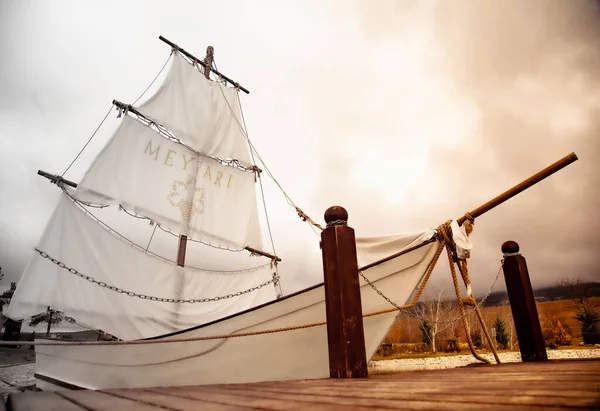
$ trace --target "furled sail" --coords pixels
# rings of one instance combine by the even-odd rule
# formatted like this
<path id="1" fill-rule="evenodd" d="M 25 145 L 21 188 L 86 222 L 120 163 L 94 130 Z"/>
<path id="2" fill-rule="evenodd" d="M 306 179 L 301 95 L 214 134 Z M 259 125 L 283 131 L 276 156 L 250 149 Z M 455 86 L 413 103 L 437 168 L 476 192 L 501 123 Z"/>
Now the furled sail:
<path id="1" fill-rule="evenodd" d="M 171 68 L 162 85 L 152 97 L 137 108 L 143 119 L 126 115 L 110 141 L 87 171 L 75 194 L 79 201 L 107 205 L 121 205 L 155 221 L 173 231 L 217 246 L 238 249 L 247 246 L 262 250 L 262 243 L 256 198 L 255 179 L 248 142 L 241 126 L 241 114 L 237 90 L 207 79 L 179 53 L 174 51 Z"/>
<path id="2" fill-rule="evenodd" d="M 36 248 L 41 251 L 34 254 L 22 277 L 6 314 L 10 318 L 17 320 L 45 311 L 48 306 L 82 322 L 126 340 L 156 336 L 215 320 L 275 299 L 275 291 L 272 285 L 273 269 L 268 265 L 246 272 L 216 273 L 181 267 L 157 258 L 123 241 L 98 223 L 64 192 Z M 156 301 L 155 297 L 187 301 L 172 302 Z M 227 297 L 207 302 L 197 302 L 201 299 L 215 299 L 215 297 Z"/>
<path id="3" fill-rule="evenodd" d="M 259 226 L 254 173 L 224 164 L 199 154 L 174 141 L 165 138 L 155 131 L 130 116 L 125 116 L 121 124 L 109 142 L 90 167 L 76 190 L 75 196 L 79 201 L 108 205 L 120 205 L 153 220 L 178 234 L 183 234 L 221 247 L 238 248 L 249 245 L 260 249 L 262 244 Z"/>

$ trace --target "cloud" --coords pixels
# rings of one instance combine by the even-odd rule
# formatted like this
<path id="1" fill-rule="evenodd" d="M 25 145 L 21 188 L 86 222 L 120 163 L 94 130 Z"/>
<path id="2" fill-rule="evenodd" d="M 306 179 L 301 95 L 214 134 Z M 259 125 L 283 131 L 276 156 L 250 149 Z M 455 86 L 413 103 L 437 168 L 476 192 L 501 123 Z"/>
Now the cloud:
<path id="1" fill-rule="evenodd" d="M 600 112 L 600 84 L 596 75 L 600 62 L 600 14 L 597 2 L 500 2 L 461 1 L 457 2 L 382 2 L 375 8 L 365 2 L 358 2 L 363 52 L 350 73 L 342 69 L 348 62 L 341 62 L 335 76 L 319 72 L 320 87 L 331 91 L 336 103 L 324 113 L 314 113 L 314 120 L 338 137 L 321 141 L 319 164 L 331 161 L 332 153 L 351 161 L 336 159 L 337 166 L 319 174 L 318 181 L 324 181 L 314 200 L 324 206 L 335 199 L 355 209 L 350 215 L 362 233 L 377 231 L 407 231 L 419 224 L 426 228 L 456 218 L 574 150 L 581 157 L 578 162 L 477 220 L 474 237 L 475 249 L 471 263 L 475 290 L 482 294 L 491 281 L 501 256 L 500 245 L 509 238 L 518 241 L 529 262 L 534 287 L 552 284 L 561 276 L 580 276 L 587 280 L 598 279 L 599 224 L 595 216 L 600 198 L 598 166 L 595 161 L 600 151 L 598 116 Z M 445 261 L 436 270 L 433 281 L 450 288 Z M 350 144 L 359 148 L 355 157 L 342 149 Z M 347 88 L 330 86 L 334 83 L 345 84 Z"/>
<path id="2" fill-rule="evenodd" d="M 534 286 L 550 285 L 560 277 L 580 275 L 584 280 L 598 278 L 599 186 L 598 170 L 600 101 L 599 2 L 378 1 L 376 7 L 369 1 L 333 1 L 325 2 L 221 2 L 207 6 L 193 2 L 174 2 L 167 8 L 159 2 L 108 2 L 98 6 L 2 1 L 0 46 L 6 58 L 0 61 L 0 133 L 2 174 L 0 178 L 0 263 L 10 280 L 18 278 L 59 196 L 56 189 L 34 174 L 38 168 L 60 173 L 65 169 L 103 116 L 113 98 L 132 102 L 145 88 L 164 62 L 169 50 L 156 39 L 160 33 L 199 55 L 212 43 L 219 68 L 252 91 L 242 99 L 250 137 L 280 184 L 302 209 L 320 222 L 326 208 L 337 203 L 349 209 L 350 223 L 361 236 L 425 229 L 459 216 L 574 150 L 581 160 L 479 219 L 475 224 L 472 275 L 476 292 L 483 293 L 496 273 L 503 241 L 516 239 L 527 257 Z M 322 275 L 318 237 L 300 220 L 273 183 L 265 179 L 265 192 L 276 250 L 285 259 L 281 266 L 283 288 L 288 292 L 319 282 Z M 117 121 L 112 116 L 67 176 L 77 181 L 113 131 Z M 450 287 L 443 260 L 433 278 L 438 284 Z M 152 230 L 147 227 L 138 234 L 146 242 Z M 164 240 L 155 240 L 171 252 Z"/>

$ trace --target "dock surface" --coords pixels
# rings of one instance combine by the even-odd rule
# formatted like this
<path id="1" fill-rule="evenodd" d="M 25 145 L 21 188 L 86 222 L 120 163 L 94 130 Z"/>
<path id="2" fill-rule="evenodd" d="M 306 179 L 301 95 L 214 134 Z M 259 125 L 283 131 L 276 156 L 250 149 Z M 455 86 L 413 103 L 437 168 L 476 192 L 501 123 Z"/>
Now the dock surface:
<path id="1" fill-rule="evenodd" d="M 584 359 L 580 360 L 554 360 L 537 363 L 511 363 L 495 365 L 477 365 L 444 370 L 417 371 L 372 375 L 367 379 L 327 379 L 243 384 L 155 388 L 147 389 L 122 389 L 91 391 L 86 390 L 74 391 L 13 393 L 8 396 L 6 407 L 11 411 L 57 410 L 66 411 L 101 410 L 241 410 L 256 409 L 279 410 L 328 410 L 332 409 L 357 410 L 392 409 L 419 410 L 538 410 L 546 409 L 564 410 L 600 409 L 600 359 Z"/>

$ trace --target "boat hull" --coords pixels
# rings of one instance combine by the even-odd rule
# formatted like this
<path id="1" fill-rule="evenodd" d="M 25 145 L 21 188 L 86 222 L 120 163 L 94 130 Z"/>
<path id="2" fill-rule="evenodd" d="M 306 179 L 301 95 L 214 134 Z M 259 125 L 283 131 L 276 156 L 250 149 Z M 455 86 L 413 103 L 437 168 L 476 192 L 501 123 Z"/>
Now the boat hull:
<path id="1" fill-rule="evenodd" d="M 229 334 L 239 332 L 258 332 L 251 336 L 158 344 L 37 346 L 36 378 L 38 387 L 45 390 L 84 388 L 89 389 L 130 388 L 260 382 L 265 381 L 329 378 L 329 367 L 326 325 L 264 334 L 259 331 L 297 326 L 326 321 L 324 288 L 322 284 L 301 292 L 213 323 L 161 337 L 160 340 L 172 340 Z M 396 304 L 404 304 L 422 280 L 437 248 L 437 242 L 432 242 L 365 270 L 365 275 Z M 372 357 L 395 320 L 397 311 L 370 316 L 363 319 L 367 360 Z M 361 279 L 361 299 L 363 312 L 368 313 L 390 308 L 390 304 Z"/>

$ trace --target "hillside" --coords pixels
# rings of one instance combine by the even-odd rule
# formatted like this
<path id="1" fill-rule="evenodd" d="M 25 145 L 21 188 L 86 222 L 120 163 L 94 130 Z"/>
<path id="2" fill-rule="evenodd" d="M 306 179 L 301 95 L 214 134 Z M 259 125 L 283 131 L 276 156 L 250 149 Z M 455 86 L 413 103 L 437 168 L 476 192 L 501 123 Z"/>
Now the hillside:
<path id="1" fill-rule="evenodd" d="M 573 298 L 572 291 L 566 287 L 557 285 L 558 286 L 552 286 L 534 289 L 534 296 L 538 302 L 562 300 Z M 577 284 L 577 288 L 581 290 L 587 297 L 600 297 L 600 282 L 586 282 Z M 506 291 L 492 292 L 486 300 L 486 306 L 498 306 L 508 301 L 508 296 Z"/>

